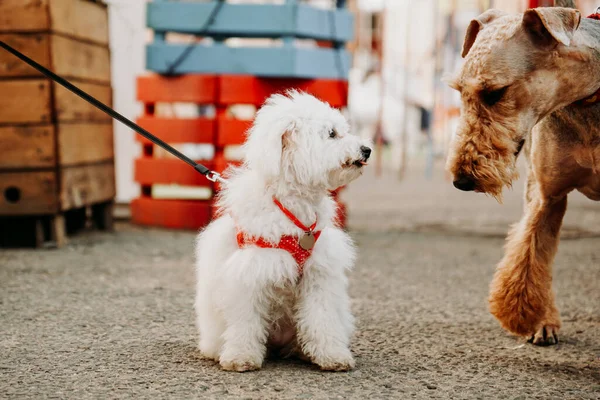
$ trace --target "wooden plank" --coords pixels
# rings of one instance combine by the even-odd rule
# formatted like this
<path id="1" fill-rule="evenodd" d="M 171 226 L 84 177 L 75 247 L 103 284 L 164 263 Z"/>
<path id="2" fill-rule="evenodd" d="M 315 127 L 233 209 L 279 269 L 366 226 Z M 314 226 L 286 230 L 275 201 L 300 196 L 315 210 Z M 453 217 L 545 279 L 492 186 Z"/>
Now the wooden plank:
<path id="1" fill-rule="evenodd" d="M 142 76 L 137 78 L 137 99 L 145 103 L 164 102 L 192 102 L 200 104 L 205 104 L 214 103 L 216 98 L 217 86 L 217 77 L 214 75 L 186 75 L 169 77 L 156 75 Z"/>
<path id="2" fill-rule="evenodd" d="M 0 34 L 0 40 L 5 42 L 9 45 L 47 68 L 51 68 L 50 59 L 50 43 L 49 36 L 45 34 Z M 41 74 L 13 55 L 5 51 L 0 51 L 0 77 L 4 78 L 7 77 L 41 76 Z"/>
<path id="3" fill-rule="evenodd" d="M 56 174 L 51 171 L 45 171 L 41 172 L 6 172 L 0 173 L 0 216 L 34 215 L 51 214 L 58 211 L 58 202 Z"/>
<path id="4" fill-rule="evenodd" d="M 13 31 L 27 32 L 28 31 L 45 31 L 50 29 L 50 23 L 48 3 L 51 0 L 2 0 L 0 3 L 0 32 Z"/>
<path id="5" fill-rule="evenodd" d="M 113 132 L 112 123 L 60 123 L 58 126 L 58 135 L 59 157 L 61 166 L 68 166 L 112 160 L 114 156 Z"/>
<path id="6" fill-rule="evenodd" d="M 289 89 L 295 89 L 303 91 L 313 95 L 335 107 L 342 107 L 347 105 L 347 82 L 342 80 L 316 79 L 318 80 L 300 79 L 283 79 L 261 78 L 250 76 L 228 75 L 222 75 L 219 80 L 219 94 L 218 103 L 227 105 L 230 104 L 252 104 L 258 106 L 262 105 L 269 96 L 275 93 L 281 93 Z"/>
<path id="7" fill-rule="evenodd" d="M 16 126 L 0 127 L 0 147 L 1 151 L 0 164 L 0 169 L 33 168 L 47 168 L 55 166 L 54 126 L 50 125 L 44 126 Z"/>
<path id="8" fill-rule="evenodd" d="M 313 48 L 297 48 L 294 60 L 294 71 L 296 75 L 302 77 L 339 79 L 347 80 L 351 64 L 351 55 L 347 50 L 343 49 Z"/>
<path id="9" fill-rule="evenodd" d="M 167 228 L 196 230 L 202 228 L 210 222 L 213 214 L 213 207 L 211 201 L 173 200 L 155 200 L 151 198 L 142 197 L 132 201 L 131 205 L 132 221 L 137 224 L 151 226 L 158 226 Z"/>
<path id="10" fill-rule="evenodd" d="M 344 9 L 332 11 L 325 10 L 302 4 L 298 5 L 290 4 L 277 5 L 271 4 L 224 4 L 219 11 L 214 22 L 207 31 L 201 32 L 213 10 L 217 5 L 217 0 L 208 3 L 182 2 L 150 2 L 147 7 L 147 26 L 158 32 L 200 33 L 204 36 L 211 36 L 269 38 L 276 38 L 285 36 L 342 42 L 352 40 L 354 26 L 352 13 Z"/>
<path id="11" fill-rule="evenodd" d="M 353 15 L 349 10 L 341 9 L 333 11 L 320 9 L 306 5 L 299 5 L 295 21 L 296 31 L 294 36 L 319 40 L 329 40 L 335 42 L 346 42 L 351 41 L 354 37 L 354 19 Z"/>
<path id="12" fill-rule="evenodd" d="M 102 121 L 107 122 L 113 120 L 106 114 L 58 84 L 54 83 L 55 97 L 56 115 L 58 122 L 75 121 Z M 112 88 L 106 85 L 91 83 L 79 82 L 73 79 L 72 83 L 91 95 L 108 106 L 112 107 Z"/>
<path id="13" fill-rule="evenodd" d="M 145 116 L 137 119 L 137 123 L 142 127 L 166 142 L 171 144 L 176 143 L 200 143 L 213 144 L 215 136 L 215 121 L 211 119 L 201 118 L 188 119 L 166 118 Z M 136 135 L 136 140 L 145 144 L 150 144 L 151 142 L 140 135 Z"/>
<path id="14" fill-rule="evenodd" d="M 82 42 L 69 38 L 57 35 L 51 35 L 51 46 L 53 71 L 61 76 L 69 78 L 76 78 L 110 84 L 110 48 Z"/>
<path id="15" fill-rule="evenodd" d="M 0 124 L 8 124 L 47 123 L 51 121 L 50 81 L 46 80 L 20 80 L 16 81 L 0 81 Z"/>
<path id="16" fill-rule="evenodd" d="M 222 174 L 226 169 L 232 166 L 241 166 L 243 162 L 242 161 L 228 160 L 223 156 L 222 155 L 220 156 L 216 156 L 214 161 L 213 170 L 218 173 Z"/>
<path id="17" fill-rule="evenodd" d="M 335 107 L 341 107 L 347 105 L 347 82 L 343 80 L 327 79 L 294 79 L 268 78 L 243 75 L 225 75 L 217 76 L 210 74 L 190 74 L 176 77 L 165 77 L 158 75 L 149 75 L 138 78 L 138 100 L 145 103 L 166 102 L 192 102 L 200 104 L 219 104 L 223 105 L 238 104 L 251 104 L 259 106 L 273 93 L 280 93 L 288 89 L 294 88 L 311 93 Z M 140 122 L 146 122 L 145 117 Z"/>
<path id="18" fill-rule="evenodd" d="M 115 184 L 114 167 L 112 162 L 107 163 L 64 168 L 60 171 L 61 185 L 59 196 L 60 202 L 60 209 L 63 211 L 84 206 L 112 200 L 116 194 Z"/>
<path id="19" fill-rule="evenodd" d="M 135 159 L 134 176 L 135 181 L 142 185 L 163 184 L 175 184 L 191 186 L 210 186 L 211 182 L 193 168 L 177 159 L 164 159 L 145 157 Z M 212 162 L 204 160 L 200 162 L 208 168 L 212 168 Z"/>
<path id="20" fill-rule="evenodd" d="M 104 5 L 87 1 L 77 0 L 1 0 L 0 5 L 0 32 L 47 32 L 56 32 L 74 37 L 78 39 L 88 40 L 102 44 L 108 44 L 109 33 L 108 28 L 108 10 Z"/>
<path id="21" fill-rule="evenodd" d="M 38 34 L 0 34 L 0 39 L 42 65 L 65 77 L 95 81 L 106 84 L 110 84 L 110 53 L 107 47 L 82 42 L 66 37 L 43 33 Z M 42 76 L 41 74 L 8 52 L 2 51 L 0 55 L 0 77 L 9 77 Z"/>
<path id="22" fill-rule="evenodd" d="M 188 56 L 173 70 L 175 74 L 197 73 L 204 74 L 216 73 L 221 74 L 231 74 L 254 75 L 262 77 L 304 78 L 347 79 L 350 63 L 350 54 L 345 50 L 341 50 L 322 48 L 297 48 L 292 46 L 274 47 L 231 47 L 221 44 L 215 44 L 210 46 L 202 45 L 197 45 L 190 51 Z M 157 42 L 147 45 L 146 64 L 147 69 L 159 73 L 165 73 L 188 47 L 187 45 L 162 43 Z"/>
<path id="23" fill-rule="evenodd" d="M 53 32 L 59 32 L 80 39 L 88 40 L 102 44 L 108 44 L 109 39 L 108 22 L 108 11 L 107 7 L 99 3 L 79 0 L 50 0 L 51 28 Z"/>
<path id="24" fill-rule="evenodd" d="M 222 147 L 232 145 L 240 145 L 244 143 L 246 138 L 246 133 L 252 124 L 252 121 L 230 119 L 226 118 L 220 118 L 218 122 L 217 138 L 216 145 Z"/>
<path id="25" fill-rule="evenodd" d="M 50 217 L 49 224 L 50 241 L 54 243 L 52 244 L 57 248 L 63 247 L 66 242 L 66 227 L 65 218 L 63 214 L 57 214 Z"/>

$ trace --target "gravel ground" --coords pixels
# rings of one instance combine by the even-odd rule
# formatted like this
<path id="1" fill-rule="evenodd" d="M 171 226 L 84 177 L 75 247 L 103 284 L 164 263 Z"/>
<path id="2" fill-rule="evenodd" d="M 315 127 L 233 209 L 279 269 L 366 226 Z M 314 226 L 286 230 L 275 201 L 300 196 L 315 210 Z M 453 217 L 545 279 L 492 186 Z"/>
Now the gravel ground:
<path id="1" fill-rule="evenodd" d="M 351 233 L 360 248 L 360 259 L 351 277 L 351 293 L 358 326 L 352 346 L 358 367 L 350 373 L 323 373 L 302 362 L 291 360 L 269 360 L 262 371 L 243 374 L 221 372 L 215 364 L 198 358 L 193 317 L 193 233 L 143 229 L 121 222 L 114 234 L 86 232 L 71 239 L 69 245 L 59 250 L 4 250 L 0 252 L 0 398 L 259 398 L 263 399 L 292 398 L 481 398 L 600 399 L 600 253 L 600 206 L 576 196 L 571 203 L 555 267 L 555 287 L 564 325 L 559 346 L 538 348 L 506 334 L 487 311 L 487 287 L 502 252 L 503 237 L 509 223 L 517 220 L 521 210 L 519 182 L 500 207 L 493 199 L 455 191 L 440 177 L 428 182 L 418 173 L 399 184 L 390 174 L 376 181 L 365 176 L 344 194 L 350 205 Z"/>

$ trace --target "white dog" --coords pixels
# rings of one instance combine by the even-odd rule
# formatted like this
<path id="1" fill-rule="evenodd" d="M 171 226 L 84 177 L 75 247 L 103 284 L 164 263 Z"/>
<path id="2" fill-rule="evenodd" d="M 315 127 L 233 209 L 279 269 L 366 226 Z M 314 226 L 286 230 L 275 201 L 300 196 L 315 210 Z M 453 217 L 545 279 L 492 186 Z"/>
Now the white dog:
<path id="1" fill-rule="evenodd" d="M 200 340 L 199 347 L 204 357 L 219 361 L 224 370 L 241 371 L 260 369 L 268 349 L 306 357 L 324 370 L 344 371 L 353 368 L 354 362 L 349 346 L 353 328 L 345 272 L 354 265 L 355 251 L 350 237 L 335 225 L 336 205 L 328 192 L 359 177 L 371 151 L 359 138 L 349 135 L 349 126 L 340 112 L 307 94 L 291 91 L 285 95 L 272 95 L 257 114 L 244 147 L 246 157 L 243 167 L 229 171 L 228 180 L 220 192 L 218 203 L 219 215 L 197 238 L 197 295 L 195 303 Z"/>

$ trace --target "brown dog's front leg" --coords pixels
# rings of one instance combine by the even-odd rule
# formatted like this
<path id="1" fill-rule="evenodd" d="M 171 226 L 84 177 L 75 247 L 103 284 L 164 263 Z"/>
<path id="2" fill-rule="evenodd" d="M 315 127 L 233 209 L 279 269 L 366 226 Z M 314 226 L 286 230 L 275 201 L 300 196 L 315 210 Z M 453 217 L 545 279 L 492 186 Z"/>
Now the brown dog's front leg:
<path id="1" fill-rule="evenodd" d="M 536 193 L 529 203 L 521 221 L 512 228 L 507 240 L 504 257 L 499 264 L 491 285 L 490 302 L 490 311 L 500 322 L 504 328 L 518 335 L 533 337 L 534 344 L 551 344 L 557 341 L 557 334 L 560 324 L 558 312 L 554 304 L 554 298 L 551 285 L 552 281 L 551 265 L 558 247 L 560 227 L 566 210 L 567 200 L 566 195 L 560 198 L 543 199 Z"/>

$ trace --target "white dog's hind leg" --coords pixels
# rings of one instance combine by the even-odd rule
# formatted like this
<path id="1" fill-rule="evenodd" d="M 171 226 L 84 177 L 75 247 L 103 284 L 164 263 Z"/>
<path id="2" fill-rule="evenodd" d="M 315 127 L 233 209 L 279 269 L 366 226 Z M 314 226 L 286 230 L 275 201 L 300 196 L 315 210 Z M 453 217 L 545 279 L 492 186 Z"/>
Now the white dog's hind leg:
<path id="1" fill-rule="evenodd" d="M 301 290 L 297 315 L 298 333 L 303 350 L 308 357 L 323 370 L 336 371 L 346 371 L 352 369 L 355 363 L 349 348 L 350 337 L 353 330 L 353 317 L 350 310 L 350 303 L 346 288 L 348 282 L 342 272 L 338 273 L 314 266 L 305 275 L 301 282 Z"/>

